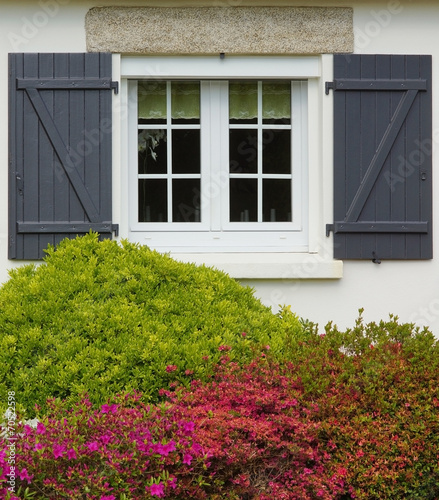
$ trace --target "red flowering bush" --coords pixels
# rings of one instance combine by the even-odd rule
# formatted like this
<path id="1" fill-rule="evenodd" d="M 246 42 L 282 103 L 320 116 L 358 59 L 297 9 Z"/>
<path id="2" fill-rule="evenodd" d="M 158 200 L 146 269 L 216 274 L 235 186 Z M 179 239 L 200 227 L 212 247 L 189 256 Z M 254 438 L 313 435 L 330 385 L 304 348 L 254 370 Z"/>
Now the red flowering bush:
<path id="1" fill-rule="evenodd" d="M 316 417 L 319 410 L 315 404 L 303 404 L 303 390 L 301 382 L 289 373 L 289 366 L 270 363 L 264 356 L 243 369 L 224 356 L 213 381 L 206 385 L 194 380 L 190 391 L 180 386 L 174 391 L 161 391 L 168 396 L 180 418 L 194 422 L 198 441 L 202 448 L 208 450 L 212 469 L 215 473 L 213 487 L 204 489 L 209 493 L 208 498 L 216 498 L 215 493 L 234 492 L 238 498 L 299 500 L 316 499 L 334 499 L 345 490 L 345 470 L 342 466 L 337 470 L 330 466 L 330 454 L 322 448 L 318 438 L 319 426 Z"/>
<path id="2" fill-rule="evenodd" d="M 16 477 L 23 491 L 27 486 L 29 494 L 40 500 L 58 498 L 100 500 L 136 500 L 152 498 L 205 498 L 199 473 L 206 468 L 206 459 L 200 446 L 193 437 L 194 422 L 177 419 L 167 406 L 145 406 L 139 399 L 140 395 L 128 395 L 93 411 L 89 400 L 85 398 L 72 409 L 67 409 L 65 402 L 49 401 L 49 416 L 42 419 L 35 428 L 22 424 L 18 425 L 16 447 Z M 8 489 L 5 476 L 10 472 L 5 452 L 0 457 L 0 498 L 20 498 L 9 494 L 17 488 Z M 1 449 L 5 449 L 6 440 L 0 440 Z"/>

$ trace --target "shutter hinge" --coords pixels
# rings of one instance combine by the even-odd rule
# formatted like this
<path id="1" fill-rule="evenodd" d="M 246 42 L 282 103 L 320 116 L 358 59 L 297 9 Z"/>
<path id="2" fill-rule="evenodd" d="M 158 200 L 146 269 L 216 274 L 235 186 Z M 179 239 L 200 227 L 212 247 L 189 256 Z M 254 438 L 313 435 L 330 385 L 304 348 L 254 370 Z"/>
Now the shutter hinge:
<path id="1" fill-rule="evenodd" d="M 116 237 L 119 235 L 119 224 L 112 224 L 112 233 L 113 231 Z"/>
<path id="2" fill-rule="evenodd" d="M 117 81 L 111 81 L 111 89 L 113 89 L 115 94 L 118 94 L 119 92 L 119 82 Z"/>
<path id="3" fill-rule="evenodd" d="M 334 232 L 334 224 L 327 224 L 326 227 L 326 236 L 329 237 L 331 231 Z"/>
<path id="4" fill-rule="evenodd" d="M 328 95 L 329 95 L 329 91 L 330 89 L 334 90 L 335 86 L 335 82 L 333 80 L 332 82 L 328 81 L 326 82 L 325 83 L 325 94 Z"/>

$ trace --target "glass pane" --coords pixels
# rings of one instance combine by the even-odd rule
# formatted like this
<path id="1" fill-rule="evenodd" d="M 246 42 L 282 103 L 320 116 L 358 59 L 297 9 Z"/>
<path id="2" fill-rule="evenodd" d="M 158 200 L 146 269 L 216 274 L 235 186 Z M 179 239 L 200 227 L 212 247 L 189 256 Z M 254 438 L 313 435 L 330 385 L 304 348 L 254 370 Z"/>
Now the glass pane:
<path id="1" fill-rule="evenodd" d="M 253 222 L 257 221 L 257 179 L 230 179 L 230 222 Z"/>
<path id="2" fill-rule="evenodd" d="M 263 123 L 286 124 L 291 124 L 291 82 L 263 82 L 262 87 L 262 109 Z"/>
<path id="3" fill-rule="evenodd" d="M 257 123 L 258 111 L 258 91 L 257 82 L 245 82 L 235 81 L 229 83 L 229 115 L 230 123 Z"/>
<path id="4" fill-rule="evenodd" d="M 172 193 L 173 215 L 173 222 L 201 222 L 200 201 L 200 179 L 174 179 L 172 182 Z"/>
<path id="5" fill-rule="evenodd" d="M 186 81 L 188 82 L 172 82 L 171 87 L 171 104 L 172 122 L 175 123 L 195 123 L 199 123 L 200 119 L 200 83 L 198 82 Z"/>
<path id="6" fill-rule="evenodd" d="M 157 80 L 159 81 L 138 81 L 138 115 L 139 123 L 166 123 L 166 82 Z"/>
<path id="7" fill-rule="evenodd" d="M 166 179 L 139 179 L 139 222 L 167 222 L 167 183 Z"/>
<path id="8" fill-rule="evenodd" d="M 230 173 L 257 173 L 257 160 L 258 156 L 257 143 L 257 130 L 230 129 L 229 134 Z"/>
<path id="9" fill-rule="evenodd" d="M 285 179 L 263 179 L 263 222 L 283 222 L 292 220 L 291 180 Z"/>
<path id="10" fill-rule="evenodd" d="M 200 130 L 174 129 L 172 132 L 172 173 L 200 173 Z"/>
<path id="11" fill-rule="evenodd" d="M 265 129 L 263 132 L 263 173 L 274 174 L 291 174 L 291 130 L 283 130 Z"/>
<path id="12" fill-rule="evenodd" d="M 138 173 L 140 174 L 167 173 L 167 141 L 166 130 L 160 130 L 139 130 L 138 135 Z"/>

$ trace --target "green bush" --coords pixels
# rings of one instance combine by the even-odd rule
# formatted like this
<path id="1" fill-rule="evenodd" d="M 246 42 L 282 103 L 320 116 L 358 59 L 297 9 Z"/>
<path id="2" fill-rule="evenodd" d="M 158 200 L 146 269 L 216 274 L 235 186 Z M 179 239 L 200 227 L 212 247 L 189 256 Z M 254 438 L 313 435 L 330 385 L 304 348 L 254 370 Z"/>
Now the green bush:
<path id="1" fill-rule="evenodd" d="M 311 325 L 309 334 L 296 351 L 296 358 L 290 369 L 291 377 L 300 377 L 305 400 L 316 404 L 319 409 L 316 419 L 320 426 L 320 438 L 330 454 L 334 472 L 344 472 L 347 484 L 351 487 L 357 499 L 380 499 L 393 500 L 406 499 L 433 500 L 439 498 L 439 343 L 428 329 L 420 329 L 411 324 L 399 322 L 397 317 L 391 315 L 388 321 L 365 323 L 360 315 L 353 328 L 341 331 L 331 323 L 326 326 L 325 334 L 318 335 Z"/>
<path id="2" fill-rule="evenodd" d="M 96 233 L 61 242 L 57 248 L 48 248 L 45 264 L 24 266 L 11 271 L 9 280 L 0 290 L 0 402 L 7 402 L 6 391 L 15 391 L 17 404 L 32 417 L 35 403 L 44 408 L 46 397 L 65 398 L 72 403 L 78 400 L 80 394 L 87 392 L 94 404 L 103 403 L 112 395 L 126 391 L 139 390 L 151 401 L 156 400 L 159 389 L 175 379 L 187 385 L 193 378 L 207 380 L 223 349 L 232 359 L 244 363 L 250 361 L 255 351 L 268 344 L 274 356 L 281 356 L 289 339 L 300 337 L 301 323 L 292 313 L 277 317 L 254 297 L 252 289 L 243 286 L 220 271 L 211 268 L 178 262 L 165 255 L 125 241 L 121 244 L 108 240 L 99 242 Z"/>

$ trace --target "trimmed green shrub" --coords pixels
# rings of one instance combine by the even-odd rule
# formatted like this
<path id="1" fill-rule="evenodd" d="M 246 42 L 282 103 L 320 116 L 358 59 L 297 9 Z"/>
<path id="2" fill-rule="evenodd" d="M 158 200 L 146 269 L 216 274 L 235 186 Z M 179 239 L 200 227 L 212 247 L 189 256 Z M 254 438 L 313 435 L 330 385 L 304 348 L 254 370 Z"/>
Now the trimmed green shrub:
<path id="1" fill-rule="evenodd" d="M 177 262 L 168 256 L 128 242 L 98 241 L 98 236 L 91 233 L 83 237 L 61 242 L 56 249 L 48 248 L 45 264 L 24 266 L 11 271 L 9 280 L 0 290 L 0 402 L 7 402 L 6 391 L 15 391 L 17 404 L 30 418 L 35 404 L 44 407 L 47 397 L 65 398 L 71 403 L 78 400 L 80 394 L 87 392 L 93 404 L 103 403 L 113 394 L 139 389 L 147 400 L 156 401 L 159 388 L 176 379 L 187 386 L 193 378 L 207 380 L 222 351 L 227 351 L 231 359 L 244 363 L 251 360 L 255 350 L 268 345 L 275 358 L 281 356 L 289 340 L 300 336 L 301 324 L 295 315 L 276 316 L 255 297 L 252 289 L 242 286 L 224 273 L 212 268 Z"/>

